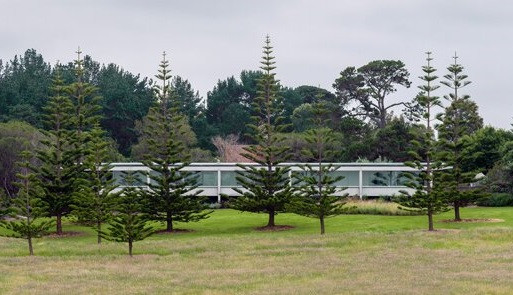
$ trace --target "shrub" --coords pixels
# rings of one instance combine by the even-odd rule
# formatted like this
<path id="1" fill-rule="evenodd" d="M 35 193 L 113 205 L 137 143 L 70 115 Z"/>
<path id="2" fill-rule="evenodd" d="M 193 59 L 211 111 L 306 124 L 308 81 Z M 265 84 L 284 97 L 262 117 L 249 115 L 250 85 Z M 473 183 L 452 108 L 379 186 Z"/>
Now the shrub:
<path id="1" fill-rule="evenodd" d="M 347 209 L 346 214 L 359 214 L 378 215 L 401 216 L 405 216 L 420 215 L 420 213 L 416 211 L 404 210 L 399 208 L 399 204 L 393 202 L 385 201 L 379 199 L 373 200 L 364 200 L 354 199 L 348 201 L 343 207 Z"/>
<path id="2" fill-rule="evenodd" d="M 485 198 L 484 198 L 476 203 L 480 206 L 491 207 L 500 207 L 513 206 L 513 194 L 505 193 L 495 193 L 490 196 L 491 197 Z"/>

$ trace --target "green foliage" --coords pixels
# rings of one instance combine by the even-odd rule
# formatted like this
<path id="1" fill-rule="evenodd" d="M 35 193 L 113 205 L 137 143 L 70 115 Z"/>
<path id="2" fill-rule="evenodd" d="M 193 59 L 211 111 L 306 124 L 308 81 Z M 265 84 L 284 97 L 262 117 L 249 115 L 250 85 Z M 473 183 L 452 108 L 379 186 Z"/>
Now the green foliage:
<path id="1" fill-rule="evenodd" d="M 462 95 L 459 93 L 462 88 L 470 84 L 467 80 L 467 75 L 463 74 L 463 67 L 457 63 L 457 56 L 454 56 L 454 63 L 448 67 L 449 74 L 444 76 L 446 81 L 441 82 L 453 91 L 444 97 L 450 101 L 450 105 L 446 108 L 444 113 L 439 116 L 441 123 L 437 128 L 439 132 L 440 152 L 439 154 L 440 160 L 453 168 L 444 171 L 441 176 L 442 184 L 449 197 L 448 201 L 453 204 L 455 211 L 455 220 L 461 220 L 459 212 L 459 208 L 472 203 L 484 196 L 478 190 L 469 188 L 469 184 L 473 182 L 477 171 L 466 171 L 463 166 L 470 160 L 465 157 L 472 156 L 465 153 L 465 150 L 469 144 L 468 136 L 474 133 L 483 126 L 483 119 L 479 116 L 477 105 L 470 99 L 468 95 Z"/>
<path id="2" fill-rule="evenodd" d="M 56 232 L 62 235 L 62 226 L 61 217 L 69 212 L 71 203 L 71 198 L 73 190 L 73 183 L 76 176 L 76 172 L 74 168 L 74 155 L 70 146 L 71 122 L 73 111 L 73 105 L 68 95 L 67 89 L 62 79 L 59 71 L 57 71 L 52 82 L 52 95 L 44 108 L 44 126 L 48 129 L 45 132 L 47 138 L 41 142 L 43 146 L 37 151 L 37 156 L 41 164 L 38 168 L 38 174 L 42 181 L 42 186 L 44 190 L 44 194 L 42 198 L 47 205 L 47 216 L 57 216 L 57 227 Z"/>
<path id="3" fill-rule="evenodd" d="M 395 103 L 387 105 L 385 101 L 388 95 L 397 91 L 396 86 L 410 87 L 409 74 L 403 62 L 390 60 L 375 60 L 357 69 L 353 67 L 348 67 L 340 73 L 340 77 L 336 79 L 333 86 L 336 90 L 336 94 L 340 100 L 342 105 L 347 107 L 350 103 L 355 102 L 356 106 L 350 111 L 352 115 L 367 118 L 376 124 L 380 129 L 386 126 L 389 115 L 390 109 L 396 106 L 403 105 L 404 103 Z"/>
<path id="4" fill-rule="evenodd" d="M 86 178 L 74 182 L 81 186 L 75 193 L 74 198 L 73 214 L 77 216 L 79 221 L 85 222 L 90 224 L 94 227 L 98 234 L 98 243 L 101 243 L 101 238 L 102 224 L 108 221 L 115 210 L 118 196 L 113 191 L 117 187 L 114 183 L 110 169 L 113 167 L 108 164 L 109 148 L 109 142 L 104 139 L 104 132 L 96 125 L 90 133 L 87 156 L 84 158 L 85 173 Z"/>
<path id="5" fill-rule="evenodd" d="M 166 222 L 166 230 L 169 232 L 173 231 L 173 222 L 183 222 L 198 221 L 208 217 L 209 211 L 205 211 L 207 207 L 204 198 L 199 196 L 201 191 L 197 189 L 197 178 L 192 172 L 184 171 L 190 160 L 190 155 L 187 150 L 187 145 L 180 138 L 183 134 L 183 122 L 187 120 L 179 113 L 178 102 L 170 84 L 171 75 L 168 68 L 169 64 L 164 53 L 160 66 L 159 73 L 156 77 L 161 85 L 156 84 L 156 89 L 158 105 L 151 108 L 147 118 L 152 123 L 144 129 L 149 151 L 145 156 L 143 163 L 151 169 L 150 176 L 151 180 L 150 189 L 147 193 L 147 202 L 146 209 L 152 220 Z"/>
<path id="6" fill-rule="evenodd" d="M 426 84 L 419 86 L 420 92 L 413 101 L 416 111 L 413 115 L 424 128 L 424 132 L 417 132 L 415 139 L 411 140 L 412 147 L 410 153 L 414 160 L 405 164 L 419 171 L 417 174 L 409 173 L 405 173 L 404 177 L 408 178 L 405 185 L 414 190 L 414 192 L 402 191 L 402 195 L 397 200 L 399 204 L 406 207 L 405 210 L 417 210 L 428 216 L 428 228 L 430 231 L 434 230 L 433 219 L 433 215 L 447 210 L 446 198 L 447 196 L 439 184 L 438 179 L 435 175 L 439 173 L 438 170 L 443 168 L 436 158 L 436 144 L 433 126 L 434 115 L 434 109 L 441 105 L 439 98 L 431 94 L 440 87 L 432 84 L 438 77 L 435 75 L 436 69 L 431 66 L 431 53 L 427 52 L 427 64 L 421 68 L 425 74 L 419 78 Z"/>
<path id="7" fill-rule="evenodd" d="M 485 126 L 464 139 L 467 141 L 465 144 L 462 168 L 463 171 L 479 171 L 487 174 L 489 170 L 493 168 L 502 158 L 501 148 L 509 141 L 513 141 L 513 132 L 495 128 L 491 126 Z"/>
<path id="8" fill-rule="evenodd" d="M 489 197 L 483 198 L 481 199 L 476 202 L 478 206 L 491 207 L 506 207 L 513 206 L 513 194 L 509 193 L 493 193 L 495 194 L 491 194 Z"/>
<path id="9" fill-rule="evenodd" d="M 304 173 L 298 173 L 294 174 L 299 186 L 294 193 L 294 197 L 288 209 L 288 210 L 304 216 L 318 218 L 320 222 L 321 234 L 325 234 L 325 227 L 324 223 L 326 218 L 344 213 L 343 202 L 344 197 L 334 195 L 344 190 L 336 187 L 336 182 L 343 180 L 343 176 L 334 177 L 329 174 L 338 169 L 334 165 L 325 163 L 326 159 L 335 153 L 335 149 L 327 149 L 328 145 L 332 144 L 335 140 L 332 130 L 322 126 L 326 126 L 326 116 L 329 112 L 325 103 L 316 103 L 313 108 L 312 128 L 305 132 L 305 139 L 311 145 L 311 149 L 304 149 L 303 152 L 310 161 L 315 163 L 304 165 L 301 167 Z"/>
<path id="10" fill-rule="evenodd" d="M 238 181 L 245 190 L 235 189 L 241 196 L 236 198 L 231 205 L 238 210 L 253 212 L 263 212 L 268 214 L 269 218 L 267 226 L 271 227 L 275 226 L 274 218 L 277 213 L 285 210 L 285 206 L 290 200 L 290 190 L 288 174 L 290 170 L 289 167 L 277 165 L 289 158 L 288 148 L 280 145 L 283 140 L 279 133 L 284 131 L 288 126 L 281 123 L 283 119 L 280 115 L 281 108 L 278 104 L 278 98 L 279 86 L 274 74 L 275 64 L 269 37 L 267 36 L 263 50 L 263 57 L 261 63 L 262 75 L 258 82 L 258 94 L 253 103 L 253 124 L 247 125 L 253 132 L 252 138 L 257 144 L 245 148 L 244 157 L 260 165 L 260 167 L 253 165 L 239 165 L 243 170 L 237 177 Z"/>
<path id="11" fill-rule="evenodd" d="M 13 215 L 16 219 L 11 221 L 1 221 L 0 226 L 5 228 L 12 232 L 12 236 L 27 239 L 30 255 L 34 255 L 32 241 L 33 238 L 41 237 L 54 224 L 49 220 L 38 221 L 37 219 L 43 215 L 45 211 L 44 208 L 45 204 L 41 200 L 42 191 L 38 182 L 37 176 L 32 172 L 33 168 L 31 163 L 34 159 L 30 152 L 26 151 L 21 153 L 22 161 L 18 163 L 21 172 L 16 175 L 19 181 L 15 183 L 19 188 L 17 196 L 14 200 Z"/>
<path id="12" fill-rule="evenodd" d="M 41 143 L 46 137 L 38 130 L 36 128 L 25 122 L 17 121 L 10 121 L 6 123 L 0 123 L 0 180 L 1 186 L 0 190 L 4 196 L 4 201 L 8 206 L 11 200 L 16 194 L 19 188 L 14 183 L 16 179 L 16 175 L 19 171 L 16 163 L 22 160 L 20 152 L 25 151 L 29 151 L 33 152 L 37 149 L 41 147 Z"/>
<path id="13" fill-rule="evenodd" d="M 77 161 L 77 163 L 82 163 L 87 154 L 87 143 L 89 140 L 90 134 L 90 130 L 99 123 L 101 117 L 100 113 L 101 107 L 99 104 L 101 97 L 97 96 L 98 88 L 85 81 L 84 61 L 81 57 L 82 52 L 78 49 L 77 54 L 77 58 L 75 61 L 75 80 L 67 89 L 68 92 L 73 103 L 73 115 L 70 119 L 72 132 L 70 138 L 70 143 L 73 148 Z M 76 165 L 79 170 L 84 168 L 82 164 Z"/>
<path id="14" fill-rule="evenodd" d="M 125 182 L 129 186 L 124 187 L 118 200 L 115 215 L 110 221 L 108 231 L 99 230 L 99 234 L 104 238 L 112 241 L 128 243 L 129 249 L 129 255 L 132 257 L 133 243 L 137 241 L 143 240 L 151 235 L 155 232 L 154 228 L 148 225 L 148 216 L 143 213 L 144 209 L 144 193 L 138 188 L 131 185 L 136 182 L 135 175 L 128 173 L 125 177 Z"/>
<path id="15" fill-rule="evenodd" d="M 29 49 L 21 56 L 15 56 L 14 59 L 6 63 L 0 71 L 0 121 L 18 120 L 26 122 L 38 128 L 42 128 L 42 110 L 49 93 L 49 88 L 52 78 L 52 73 L 50 64 L 44 61 L 43 57 L 33 49 Z"/>
<path id="16" fill-rule="evenodd" d="M 154 97 L 150 87 L 150 81 L 146 78 L 142 78 L 127 71 L 114 64 L 109 64 L 106 66 L 102 66 L 98 74 L 97 82 L 98 92 L 101 97 L 100 104 L 102 108 L 101 113 L 102 114 L 101 125 L 115 141 L 119 148 L 120 153 L 126 156 L 130 156 L 130 147 L 137 142 L 137 134 L 135 128 L 136 121 L 142 119 L 147 113 L 153 102 Z"/>

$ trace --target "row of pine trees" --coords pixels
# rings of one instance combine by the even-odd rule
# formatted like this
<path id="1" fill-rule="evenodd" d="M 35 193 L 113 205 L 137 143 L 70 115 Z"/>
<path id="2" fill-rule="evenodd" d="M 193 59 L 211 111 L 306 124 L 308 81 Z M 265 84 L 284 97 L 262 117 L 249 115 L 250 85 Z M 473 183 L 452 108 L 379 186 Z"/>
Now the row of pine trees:
<path id="1" fill-rule="evenodd" d="M 175 232 L 174 223 L 196 221 L 208 218 L 210 213 L 206 199 L 199 195 L 197 175 L 183 170 L 190 162 L 190 156 L 181 136 L 184 115 L 179 113 L 179 106 L 170 83 L 171 75 L 165 52 L 156 77 L 155 92 L 156 102 L 149 112 L 147 125 L 144 131 L 149 146 L 143 162 L 150 170 L 149 176 L 151 180 L 149 190 L 144 190 L 128 185 L 117 191 L 107 162 L 109 145 L 104 132 L 99 125 L 97 88 L 83 81 L 83 63 L 79 49 L 75 63 L 75 82 L 65 86 L 58 72 L 54 78 L 51 97 L 46 108 L 47 139 L 43 143 L 43 147 L 35 154 L 24 153 L 18 182 L 19 192 L 14 213 L 18 218 L 3 223 L 14 235 L 28 239 L 30 254 L 33 254 L 32 238 L 41 236 L 55 225 L 56 235 L 63 235 L 62 217 L 70 213 L 80 221 L 93 226 L 98 234 L 98 244 L 104 239 L 128 243 L 130 256 L 135 241 L 144 239 L 155 232 L 152 221 L 165 223 L 165 232 Z M 342 189 L 334 185 L 340 178 L 329 173 L 339 168 L 326 162 L 335 151 L 331 148 L 335 139 L 329 125 L 329 106 L 321 102 L 315 104 L 311 125 L 316 126 L 305 133 L 305 138 L 309 145 L 303 152 L 310 162 L 302 167 L 305 173 L 294 174 L 291 184 L 290 168 L 279 164 L 287 161 L 291 157 L 288 148 L 284 145 L 282 133 L 288 126 L 283 123 L 282 110 L 278 96 L 279 85 L 274 72 L 276 67 L 269 37 L 266 37 L 261 64 L 262 75 L 258 83 L 258 95 L 253 104 L 254 114 L 250 127 L 255 144 L 246 147 L 243 156 L 259 165 L 238 164 L 243 169 L 236 177 L 243 189 L 236 189 L 241 195 L 228 201 L 228 206 L 243 211 L 268 213 L 268 222 L 264 229 L 276 229 L 275 215 L 280 212 L 292 212 L 319 219 L 321 235 L 325 233 L 325 218 L 344 213 L 344 197 L 337 196 Z M 407 184 L 415 193 L 404 192 L 397 200 L 407 210 L 416 210 L 428 215 L 428 230 L 433 230 L 433 215 L 448 209 L 449 204 L 455 208 L 455 220 L 461 220 L 459 208 L 474 201 L 482 195 L 479 191 L 466 189 L 474 176 L 470 173 L 463 173 L 460 165 L 463 136 L 468 133 L 470 112 L 463 111 L 476 105 L 458 92 L 469 83 L 456 56 L 444 83 L 454 91 L 446 99 L 451 103 L 440 114 L 436 109 L 443 109 L 442 102 L 434 93 L 437 89 L 435 69 L 431 65 L 431 53 L 427 53 L 427 65 L 423 67 L 424 74 L 421 78 L 424 82 L 410 109 L 420 127 L 411 143 L 411 157 L 416 160 L 405 163 L 420 172 L 405 175 L 409 180 Z M 125 184 L 134 184 L 138 175 L 127 172 Z M 55 217 L 55 222 L 43 217 Z"/>

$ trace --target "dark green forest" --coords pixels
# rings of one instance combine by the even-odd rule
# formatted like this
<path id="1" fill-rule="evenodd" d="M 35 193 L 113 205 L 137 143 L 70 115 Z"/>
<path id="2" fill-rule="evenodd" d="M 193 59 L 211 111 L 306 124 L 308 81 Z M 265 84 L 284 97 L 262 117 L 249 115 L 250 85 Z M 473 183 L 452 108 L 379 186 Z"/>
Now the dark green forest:
<path id="1" fill-rule="evenodd" d="M 325 125 L 332 130 L 334 140 L 329 143 L 333 151 L 325 161 L 330 162 L 375 161 L 403 162 L 410 160 L 411 141 L 426 127 L 419 123 L 418 108 L 415 98 L 406 98 L 401 102 L 390 103 L 389 96 L 401 88 L 418 87 L 418 80 L 411 77 L 404 63 L 396 60 L 375 60 L 359 66 L 341 66 L 340 76 L 333 78 L 333 89 L 324 89 L 309 85 L 291 87 L 278 83 L 276 101 L 285 127 L 282 132 L 284 140 L 279 143 L 289 148 L 291 153 L 290 161 L 303 162 L 308 160 L 301 151 L 309 145 L 303 134 L 315 127 L 311 122 L 316 106 L 321 103 L 326 106 Z M 4 192 L 12 192 L 13 165 L 18 159 L 18 150 L 36 149 L 45 135 L 45 108 L 51 96 L 52 81 L 58 72 L 65 85 L 75 82 L 74 62 L 52 64 L 34 49 L 28 49 L 25 53 L 0 60 L 0 175 Z M 228 77 L 221 77 L 205 97 L 201 97 L 187 78 L 176 74 L 170 78 L 170 86 L 178 104 L 178 112 L 184 115 L 180 135 L 191 153 L 191 161 L 196 162 L 222 160 L 213 142 L 214 137 L 221 141 L 227 138 L 238 144 L 254 144 L 254 130 L 248 128 L 255 113 L 253 106 L 258 95 L 257 84 L 262 75 L 261 70 L 247 69 Z M 122 65 L 99 63 L 86 54 L 83 58 L 83 82 L 94 86 L 99 104 L 99 124 L 110 146 L 109 161 L 142 161 L 149 148 L 144 128 L 152 123 L 148 119 L 149 110 L 156 102 L 155 77 L 144 77 L 124 70 Z M 462 135 L 461 156 L 461 170 L 466 171 L 492 173 L 497 179 L 493 185 L 500 191 L 511 191 L 511 185 L 505 178 L 511 161 L 508 147 L 513 139 L 511 131 L 484 126 L 476 105 L 469 96 L 453 102 L 450 97 L 454 90 L 452 86 L 451 67 L 460 66 L 455 58 L 454 65 L 447 65 L 447 71 L 439 70 L 441 83 L 438 95 L 446 96 L 437 112 L 463 112 L 465 116 L 461 124 L 469 126 Z M 454 122 L 444 122 L 440 119 L 437 124 L 449 128 Z M 468 82 L 462 82 L 460 86 L 464 87 Z M 444 135 L 443 128 L 438 131 Z"/>

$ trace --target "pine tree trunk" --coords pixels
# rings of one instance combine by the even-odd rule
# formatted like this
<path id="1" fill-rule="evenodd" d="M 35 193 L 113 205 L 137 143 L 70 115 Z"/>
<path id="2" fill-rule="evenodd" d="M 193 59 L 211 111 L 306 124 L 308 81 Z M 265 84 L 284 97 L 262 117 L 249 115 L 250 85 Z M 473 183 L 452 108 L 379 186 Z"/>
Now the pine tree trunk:
<path id="1" fill-rule="evenodd" d="M 321 216 L 320 219 L 321 235 L 324 234 L 325 234 L 325 229 L 324 216 Z"/>
<path id="2" fill-rule="evenodd" d="M 101 223 L 99 220 L 97 223 L 97 243 L 100 244 L 101 244 Z"/>
<path id="3" fill-rule="evenodd" d="M 30 235 L 28 238 L 28 242 L 29 252 L 32 257 L 34 255 L 32 242 L 32 238 Z"/>
<path id="4" fill-rule="evenodd" d="M 58 213 L 56 216 L 56 233 L 57 235 L 61 235 L 63 234 L 62 227 L 62 217 L 61 213 Z"/>
<path id="5" fill-rule="evenodd" d="M 428 219 L 429 231 L 434 231 L 433 220 L 433 213 L 430 211 L 428 211 Z"/>
<path id="6" fill-rule="evenodd" d="M 269 211 L 269 217 L 267 227 L 274 227 L 275 225 L 275 213 L 274 209 L 270 210 Z"/>
<path id="7" fill-rule="evenodd" d="M 454 205 L 455 219 L 453 220 L 457 221 L 461 221 L 460 212 L 460 207 L 458 202 L 454 202 Z"/>
<path id="8" fill-rule="evenodd" d="M 173 223 L 172 216 L 171 212 L 167 212 L 166 217 L 166 232 L 172 232 L 173 230 Z"/>
<path id="9" fill-rule="evenodd" d="M 133 255 L 132 248 L 133 250 L 133 241 L 131 240 L 128 241 L 129 247 L 129 256 L 132 257 Z"/>

